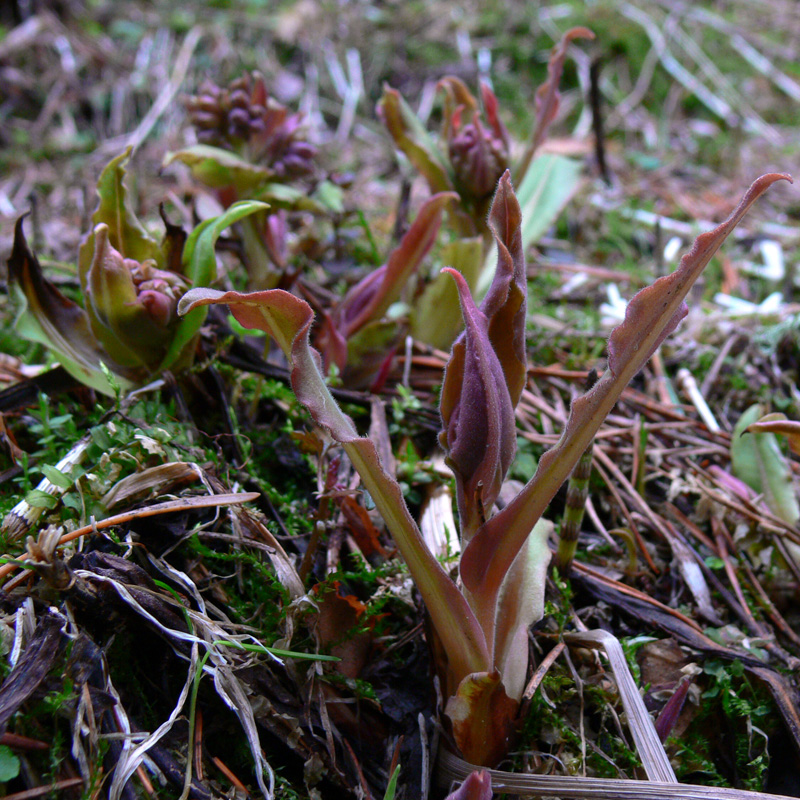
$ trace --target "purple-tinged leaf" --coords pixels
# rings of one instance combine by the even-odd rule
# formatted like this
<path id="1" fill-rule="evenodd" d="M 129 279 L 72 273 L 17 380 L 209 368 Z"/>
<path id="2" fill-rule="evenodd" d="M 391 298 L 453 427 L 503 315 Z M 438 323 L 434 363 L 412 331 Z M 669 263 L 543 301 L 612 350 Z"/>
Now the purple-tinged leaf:
<path id="1" fill-rule="evenodd" d="M 686 675 L 679 682 L 672 695 L 662 709 L 655 722 L 655 729 L 660 741 L 664 743 L 677 722 L 685 704 L 692 681 L 691 677 Z"/>
<path id="2" fill-rule="evenodd" d="M 760 195 L 776 180 L 791 180 L 790 176 L 774 173 L 763 176 L 754 182 L 730 217 L 715 229 L 699 236 L 676 270 L 640 292 L 630 302 L 625 320 L 612 334 L 609 344 L 609 367 L 592 390 L 574 401 L 564 430 L 557 444 L 541 457 L 536 473 L 516 498 L 482 527 L 463 552 L 461 563 L 461 576 L 465 586 L 473 595 L 476 612 L 484 628 L 493 621 L 500 587 L 511 565 L 529 534 L 632 378 L 644 365 L 668 331 L 675 325 L 676 317 L 689 290 L 720 246 Z"/>
<path id="3" fill-rule="evenodd" d="M 557 115 L 560 103 L 559 86 L 569 44 L 575 39 L 595 39 L 594 32 L 584 27 L 576 27 L 565 32 L 558 44 L 552 49 L 548 66 L 548 79 L 538 88 L 535 99 L 536 117 L 533 138 L 515 171 L 515 179 L 518 184 L 522 182 L 533 158 L 539 148 L 546 138 L 550 126 Z"/>
<path id="4" fill-rule="evenodd" d="M 490 210 L 489 225 L 497 244 L 498 262 L 492 283 L 481 305 L 481 310 L 488 318 L 488 334 L 492 347 L 500 362 L 513 406 L 518 402 L 525 384 L 527 372 L 525 345 L 527 302 L 527 281 L 525 261 L 521 237 L 522 214 L 511 183 L 510 173 L 506 170 L 501 178 Z"/>
<path id="5" fill-rule="evenodd" d="M 458 789 L 449 794 L 445 800 L 492 800 L 493 795 L 492 790 L 491 775 L 487 770 L 473 771 L 465 780 Z"/>
<path id="6" fill-rule="evenodd" d="M 465 598 L 427 547 L 404 501 L 400 485 L 382 466 L 374 442 L 359 436 L 351 419 L 339 408 L 326 385 L 321 371 L 319 354 L 308 343 L 314 313 L 306 302 L 282 290 L 274 290 L 248 293 L 222 292 L 209 289 L 192 289 L 180 300 L 179 311 L 185 313 L 200 305 L 228 304 L 233 315 L 244 327 L 265 331 L 273 337 L 291 363 L 291 383 L 298 400 L 307 408 L 315 422 L 345 449 L 393 537 L 427 606 L 431 619 L 448 655 L 451 673 L 457 681 L 473 672 L 485 671 L 489 665 L 489 656 L 483 634 Z"/>
<path id="7" fill-rule="evenodd" d="M 346 340 L 368 323 L 380 319 L 392 303 L 399 297 L 409 278 L 419 267 L 435 243 L 441 223 L 443 210 L 449 201 L 457 199 L 457 194 L 450 192 L 444 192 L 435 195 L 427 200 L 420 210 L 415 220 L 391 254 L 386 264 L 369 274 L 350 290 L 332 314 L 333 322 Z"/>
<path id="8" fill-rule="evenodd" d="M 455 474 L 462 541 L 469 541 L 490 514 L 514 455 L 516 446 L 514 411 L 501 365 L 489 339 L 487 318 L 475 305 L 464 277 L 454 269 L 445 269 L 456 280 L 466 330 L 455 344 L 446 368 L 442 388 L 440 409 L 444 426 L 439 439 L 447 455 L 447 462 Z"/>
<path id="9" fill-rule="evenodd" d="M 436 89 L 444 94 L 444 105 L 442 111 L 441 141 L 446 142 L 451 138 L 453 132 L 452 127 L 456 113 L 463 115 L 465 111 L 469 117 L 478 112 L 478 102 L 463 80 L 455 76 L 446 76 L 437 83 Z"/>
<path id="10" fill-rule="evenodd" d="M 499 104 L 496 96 L 489 85 L 483 81 L 480 81 L 480 91 L 486 117 L 496 137 L 504 143 L 507 150 L 510 150 L 510 137 L 506 128 L 499 116 Z"/>

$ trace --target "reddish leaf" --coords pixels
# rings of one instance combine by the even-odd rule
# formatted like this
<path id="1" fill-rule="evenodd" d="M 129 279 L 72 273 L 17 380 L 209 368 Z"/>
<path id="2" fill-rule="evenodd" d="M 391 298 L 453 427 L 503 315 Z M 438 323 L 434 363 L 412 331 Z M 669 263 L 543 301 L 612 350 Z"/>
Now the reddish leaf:
<path id="1" fill-rule="evenodd" d="M 336 503 L 348 523 L 348 528 L 365 557 L 369 557 L 376 553 L 385 557 L 387 554 L 380 541 L 379 533 L 369 516 L 368 511 L 351 496 L 347 495 L 339 495 L 334 498 Z"/>
<path id="2" fill-rule="evenodd" d="M 514 722 L 519 704 L 505 694 L 499 671 L 470 674 L 460 683 L 456 692 L 447 703 L 445 711 L 451 723 L 455 741 L 464 759 L 470 763 L 485 766 L 493 766 L 506 756 L 515 737 L 515 726 Z"/>

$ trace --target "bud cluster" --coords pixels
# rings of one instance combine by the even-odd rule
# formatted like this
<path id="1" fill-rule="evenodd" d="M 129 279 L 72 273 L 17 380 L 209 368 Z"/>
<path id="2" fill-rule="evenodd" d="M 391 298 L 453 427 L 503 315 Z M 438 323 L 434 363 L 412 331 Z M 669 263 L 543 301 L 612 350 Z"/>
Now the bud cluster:
<path id="1" fill-rule="evenodd" d="M 176 273 L 158 269 L 152 259 L 140 263 L 132 259 L 124 259 L 124 265 L 129 272 L 135 288 L 138 300 L 145 309 L 152 320 L 164 328 L 177 319 L 177 303 L 188 288 L 186 281 Z"/>
<path id="2" fill-rule="evenodd" d="M 265 164 L 277 177 L 285 179 L 297 177 L 312 172 L 317 149 L 306 140 L 302 114 L 290 114 L 288 109 L 268 94 L 263 76 L 253 71 L 244 75 L 223 88 L 206 79 L 200 87 L 200 93 L 186 99 L 185 103 L 200 143 L 232 150 L 254 162 Z"/>
<path id="3" fill-rule="evenodd" d="M 456 131 L 448 144 L 449 155 L 462 193 L 470 195 L 477 200 L 484 199 L 495 191 L 498 181 L 508 166 L 508 152 L 506 144 L 482 124 L 476 114 L 473 121 Z"/>

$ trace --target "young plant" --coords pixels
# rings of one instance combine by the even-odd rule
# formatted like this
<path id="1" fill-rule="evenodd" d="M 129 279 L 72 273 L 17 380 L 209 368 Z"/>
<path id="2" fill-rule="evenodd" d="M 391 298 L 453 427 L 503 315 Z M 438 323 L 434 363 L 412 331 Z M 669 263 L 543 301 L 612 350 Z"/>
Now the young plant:
<path id="1" fill-rule="evenodd" d="M 698 238 L 675 272 L 638 293 L 630 302 L 624 322 L 611 334 L 607 369 L 589 392 L 574 401 L 562 437 L 540 460 L 536 474 L 507 506 L 493 514 L 495 500 L 514 454 L 514 408 L 526 381 L 525 336 L 526 292 L 520 209 L 507 172 L 502 178 L 491 208 L 490 225 L 497 244 L 498 260 L 493 282 L 478 309 L 463 278 L 453 270 L 466 330 L 456 342 L 444 378 L 441 405 L 443 428 L 440 438 L 455 476 L 463 546 L 459 582 L 453 581 L 427 547 L 393 476 L 383 467 L 374 443 L 359 435 L 352 420 L 339 408 L 325 384 L 319 353 L 308 342 L 315 314 L 307 303 L 282 290 L 242 293 L 193 288 L 179 301 L 181 314 L 207 304 L 226 303 L 243 327 L 268 331 L 290 361 L 292 388 L 315 422 L 346 451 L 386 524 L 426 604 L 434 633 L 434 651 L 446 698 L 446 713 L 455 746 L 470 763 L 489 766 L 503 758 L 511 743 L 528 666 L 528 626 L 543 614 L 544 577 L 550 556 L 542 515 L 560 486 L 569 475 L 626 386 L 685 315 L 685 295 L 726 237 L 769 184 L 789 177 L 770 173 L 753 184 L 727 221 Z"/>
<path id="2" fill-rule="evenodd" d="M 510 136 L 500 117 L 498 99 L 488 85 L 480 83 L 480 103 L 459 77 L 447 76 L 438 85 L 444 98 L 441 129 L 436 137 L 429 134 L 423 123 L 397 91 L 387 87 L 377 109 L 398 150 L 402 152 L 428 184 L 432 192 L 455 192 L 457 199 L 451 206 L 451 225 L 458 238 L 449 245 L 445 262 L 457 268 L 464 275 L 472 294 L 483 296 L 492 278 L 491 231 L 487 223 L 487 213 L 498 181 L 507 168 L 511 168 L 523 212 L 522 243 L 524 249 L 538 239 L 552 224 L 579 185 L 581 167 L 577 162 L 564 156 L 539 153 L 560 105 L 559 85 L 569 43 L 577 38 L 595 38 L 587 28 L 574 28 L 567 32 L 553 50 L 548 67 L 548 79 L 537 91 L 535 123 L 531 138 L 518 162 L 512 165 Z M 412 335 L 436 347 L 449 347 L 459 330 L 456 310 L 458 299 L 452 283 L 443 275 L 431 283 L 418 303 L 412 318 Z M 443 315 L 443 307 L 453 311 Z"/>
<path id="3" fill-rule="evenodd" d="M 322 312 L 322 323 L 314 344 L 322 353 L 325 369 L 335 364 L 347 385 L 365 385 L 385 375 L 401 332 L 400 321 L 385 318 L 390 306 L 401 298 L 410 279 L 414 276 L 435 243 L 446 204 L 456 196 L 452 193 L 439 193 L 428 199 L 423 205 L 414 222 L 390 254 L 386 264 L 370 273 L 349 290 L 344 297 L 330 312 Z"/>
<path id="4" fill-rule="evenodd" d="M 78 276 L 85 303 L 84 309 L 61 293 L 55 285 L 44 277 L 40 264 L 25 240 L 22 217 L 17 221 L 13 249 L 8 263 L 10 283 L 20 305 L 15 328 L 20 335 L 50 348 L 67 371 L 83 383 L 106 394 L 114 395 L 113 383 L 126 390 L 167 369 L 178 370 L 191 364 L 198 332 L 206 315 L 203 311 L 181 318 L 177 313 L 177 302 L 192 283 L 205 284 L 216 278 L 215 242 L 222 231 L 236 220 L 266 207 L 262 202 L 237 203 L 224 214 L 199 226 L 189 235 L 165 219 L 166 234 L 160 243 L 145 230 L 133 211 L 125 184 L 125 167 L 130 151 L 126 151 L 105 166 L 97 186 L 99 205 L 93 216 L 94 229 L 84 239 L 79 249 Z"/>
<path id="5" fill-rule="evenodd" d="M 246 73 L 223 88 L 207 80 L 202 84 L 198 95 L 187 98 L 185 104 L 197 134 L 198 144 L 167 155 L 164 167 L 176 161 L 188 165 L 199 181 L 215 191 L 218 200 L 226 208 L 243 199 L 256 199 L 268 203 L 270 207 L 249 217 L 241 223 L 242 244 L 250 288 L 267 289 L 279 286 L 288 288 L 295 276 L 288 273 L 288 234 L 287 209 L 301 209 L 321 212 L 330 211 L 325 202 L 326 195 L 336 191 L 332 185 L 323 182 L 313 198 L 307 190 L 292 185 L 298 180 L 311 176 L 315 170 L 316 147 L 308 141 L 302 115 L 290 111 L 269 95 L 264 78 L 258 72 Z"/>

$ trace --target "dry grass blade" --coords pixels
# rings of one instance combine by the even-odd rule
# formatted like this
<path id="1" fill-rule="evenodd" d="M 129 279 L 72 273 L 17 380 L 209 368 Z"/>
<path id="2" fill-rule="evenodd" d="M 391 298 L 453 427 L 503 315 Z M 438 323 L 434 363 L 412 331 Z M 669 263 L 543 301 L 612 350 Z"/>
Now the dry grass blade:
<path id="1" fill-rule="evenodd" d="M 162 502 L 143 508 L 118 514 L 82 527 L 61 536 L 59 546 L 91 533 L 142 518 L 191 509 L 215 507 L 238 504 L 249 502 L 259 497 L 259 493 L 252 492 L 191 497 Z M 0 581 L 8 576 L 23 562 L 29 560 L 29 554 L 23 553 L 16 559 L 0 566 Z"/>
<path id="2" fill-rule="evenodd" d="M 179 606 L 190 625 L 190 632 L 170 628 L 146 609 L 123 582 L 107 575 L 100 575 L 90 570 L 75 570 L 75 576 L 86 581 L 103 583 L 111 587 L 128 606 L 170 641 L 190 643 L 189 667 L 186 678 L 178 699 L 168 718 L 142 742 L 135 747 L 127 746 L 116 768 L 110 792 L 111 800 L 117 800 L 129 778 L 137 769 L 150 749 L 169 732 L 183 709 L 199 671 L 212 675 L 218 695 L 237 716 L 245 732 L 255 764 L 256 779 L 265 798 L 272 798 L 274 789 L 274 775 L 262 753 L 254 716 L 247 692 L 235 673 L 240 655 L 237 649 L 224 647 L 224 643 L 237 642 L 243 639 L 252 640 L 250 636 L 233 636 L 220 624 L 201 612 Z M 192 581 L 171 568 L 168 572 L 186 587 Z M 170 595 L 158 593 L 158 599 L 167 605 L 179 605 Z M 175 654 L 186 659 L 185 648 L 174 647 Z M 263 781 L 266 773 L 269 777 L 269 787 Z M 201 649 L 207 654 L 201 657 Z M 148 591 L 139 587 L 138 591 Z"/>
<path id="3" fill-rule="evenodd" d="M 564 799 L 590 800 L 674 800 L 679 797 L 683 800 L 791 800 L 786 796 L 727 788 L 659 781 L 641 781 L 621 779 L 605 779 L 564 776 L 526 775 L 488 769 L 492 779 L 492 787 L 495 792 L 507 792 L 523 797 L 556 797 Z M 463 781 L 470 773 L 479 768 L 466 762 L 449 752 L 443 750 L 439 752 L 437 777 L 444 787 L 453 781 Z"/>
<path id="4" fill-rule="evenodd" d="M 652 780 L 677 783 L 677 779 L 648 712 L 627 664 L 624 653 L 618 639 L 607 631 L 600 630 L 568 633 L 564 636 L 566 643 L 602 649 L 606 654 L 614 674 L 621 699 L 627 715 L 629 727 L 647 775 Z"/>

